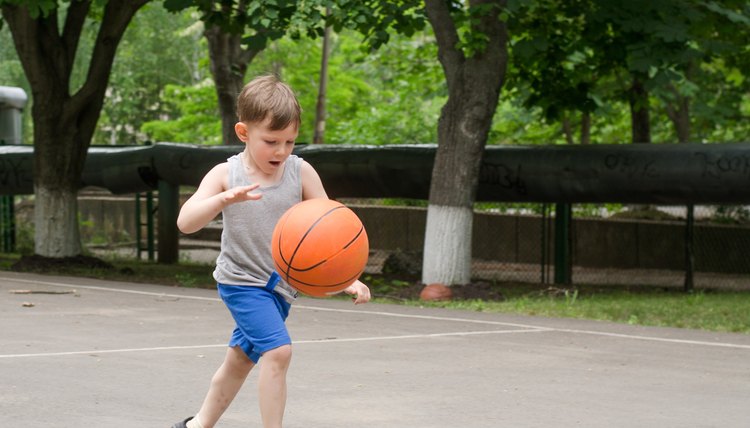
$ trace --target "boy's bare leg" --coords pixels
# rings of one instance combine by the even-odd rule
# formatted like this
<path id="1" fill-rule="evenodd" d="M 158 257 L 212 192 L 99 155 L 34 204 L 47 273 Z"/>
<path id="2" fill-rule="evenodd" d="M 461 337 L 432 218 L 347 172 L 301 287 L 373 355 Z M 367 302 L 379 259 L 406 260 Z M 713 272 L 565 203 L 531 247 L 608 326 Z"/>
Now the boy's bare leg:
<path id="1" fill-rule="evenodd" d="M 254 365 L 241 348 L 237 347 L 229 347 L 227 351 L 224 361 L 212 378 L 209 390 L 205 398 L 202 406 L 197 416 L 200 423 L 203 428 L 213 428 L 216 423 L 224 412 L 229 406 L 239 391 Z"/>
<path id="2" fill-rule="evenodd" d="M 262 363 L 260 364 L 259 385 L 259 399 L 261 415 L 264 428 L 281 428 L 285 407 L 287 394 L 286 377 L 291 359 L 292 351 L 291 345 L 285 345 L 266 352 L 262 355 Z"/>

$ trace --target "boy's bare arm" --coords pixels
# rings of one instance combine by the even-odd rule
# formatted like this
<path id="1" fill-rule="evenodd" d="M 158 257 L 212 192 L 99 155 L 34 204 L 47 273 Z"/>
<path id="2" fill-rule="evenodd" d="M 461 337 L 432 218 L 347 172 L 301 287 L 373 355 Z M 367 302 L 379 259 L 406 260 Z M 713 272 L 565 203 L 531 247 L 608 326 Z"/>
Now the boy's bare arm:
<path id="1" fill-rule="evenodd" d="M 302 193 L 302 199 L 305 200 L 319 198 L 329 199 L 326 193 L 321 180 L 317 172 L 308 162 L 304 161 L 301 166 Z"/>
<path id="2" fill-rule="evenodd" d="M 260 186 L 255 184 L 225 190 L 227 186 L 227 164 L 220 164 L 207 173 L 197 190 L 181 208 L 177 221 L 178 228 L 184 233 L 193 233 L 201 229 L 212 220 L 229 204 L 251 200 L 261 199 L 262 194 L 251 192 Z"/>

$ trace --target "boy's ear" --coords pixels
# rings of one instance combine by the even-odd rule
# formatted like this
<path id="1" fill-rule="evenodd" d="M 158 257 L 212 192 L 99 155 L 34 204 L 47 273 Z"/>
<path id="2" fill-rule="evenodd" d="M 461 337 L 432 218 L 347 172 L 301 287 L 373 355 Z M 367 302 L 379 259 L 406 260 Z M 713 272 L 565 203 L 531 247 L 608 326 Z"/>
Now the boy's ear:
<path id="1" fill-rule="evenodd" d="M 243 142 L 247 142 L 248 138 L 248 131 L 247 126 L 245 123 L 241 122 L 237 122 L 235 125 L 234 129 L 237 136 L 239 140 Z"/>

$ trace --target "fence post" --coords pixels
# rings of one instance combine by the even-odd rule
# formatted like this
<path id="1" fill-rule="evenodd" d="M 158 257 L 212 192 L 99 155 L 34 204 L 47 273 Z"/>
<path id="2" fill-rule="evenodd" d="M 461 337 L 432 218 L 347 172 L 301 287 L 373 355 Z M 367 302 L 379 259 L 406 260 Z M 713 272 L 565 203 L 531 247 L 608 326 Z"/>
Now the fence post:
<path id="1" fill-rule="evenodd" d="M 141 193 L 136 193 L 135 195 L 136 247 L 137 257 L 140 261 L 144 248 L 147 252 L 149 262 L 154 260 L 155 256 L 154 237 L 154 224 L 153 191 L 145 191 L 146 201 L 146 218 L 144 223 L 141 205 Z M 146 225 L 146 244 L 145 249 L 143 245 L 142 227 Z"/>
<path id="2" fill-rule="evenodd" d="M 154 219 L 154 215 L 155 213 L 153 201 L 153 192 L 149 190 L 146 194 L 146 200 L 147 220 L 146 224 L 147 228 L 147 252 L 149 261 L 154 261 L 155 257 L 155 252 Z"/>
<path id="3" fill-rule="evenodd" d="M 15 252 L 15 223 L 14 200 L 14 195 L 4 195 L 0 197 L 0 232 L 2 235 L 2 252 L 6 253 Z"/>
<path id="4" fill-rule="evenodd" d="M 555 284 L 571 284 L 572 280 L 571 275 L 570 244 L 570 232 L 571 210 L 572 208 L 570 204 L 565 204 L 557 203 L 555 210 L 555 232 L 554 236 L 555 242 L 555 255 L 554 280 Z"/>
<path id="5" fill-rule="evenodd" d="M 687 207 L 685 237 L 685 270 L 684 291 L 691 294 L 694 290 L 694 249 L 693 245 L 694 227 L 694 204 L 687 205 Z"/>
<path id="6" fill-rule="evenodd" d="M 178 214 L 179 198 L 179 186 L 167 182 L 163 180 L 159 180 L 158 185 L 158 222 L 157 229 L 158 241 L 157 245 L 158 251 L 158 263 L 169 264 L 176 263 L 178 260 L 179 237 L 178 236 L 176 222 Z"/>
<path id="7" fill-rule="evenodd" d="M 542 204 L 541 233 L 541 242 L 540 246 L 541 252 L 541 284 L 547 284 L 549 277 L 547 269 L 548 269 L 548 238 L 547 234 L 548 230 L 548 225 L 549 209 L 548 204 L 544 203 Z"/>

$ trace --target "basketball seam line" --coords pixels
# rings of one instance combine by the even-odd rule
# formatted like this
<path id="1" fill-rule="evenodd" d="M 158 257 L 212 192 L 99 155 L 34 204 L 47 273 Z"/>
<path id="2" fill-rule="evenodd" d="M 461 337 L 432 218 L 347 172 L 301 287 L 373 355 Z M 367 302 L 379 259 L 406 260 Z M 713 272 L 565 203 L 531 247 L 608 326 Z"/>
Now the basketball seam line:
<path id="1" fill-rule="evenodd" d="M 334 211 L 345 207 L 343 206 L 338 206 L 331 209 L 318 218 L 308 229 L 302 237 L 298 243 L 288 262 L 284 257 L 283 253 L 281 250 L 281 234 L 280 234 L 278 243 L 279 247 L 279 253 L 284 261 L 288 265 L 285 274 L 288 283 L 290 276 L 290 272 L 293 261 L 298 251 L 305 239 L 314 228 L 322 219 L 326 217 Z"/>
<path id="2" fill-rule="evenodd" d="M 311 232 L 322 220 L 322 219 L 326 217 L 336 210 L 343 208 L 343 206 L 338 206 L 331 209 L 318 218 L 308 229 L 302 237 L 298 243 L 288 263 L 287 276 L 290 268 L 291 269 L 292 264 L 295 257 L 302 244 Z"/>
<path id="3" fill-rule="evenodd" d="M 360 229 L 353 239 L 345 245 L 338 251 L 319 262 L 315 264 L 305 268 L 295 268 L 291 266 L 291 262 L 287 264 L 288 268 L 287 273 L 290 269 L 296 272 L 305 272 L 313 269 L 336 257 L 348 248 L 355 242 L 357 241 L 362 234 L 364 227 L 361 227 Z"/>

